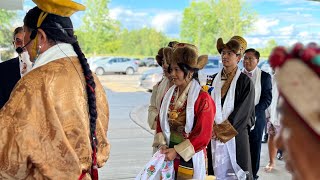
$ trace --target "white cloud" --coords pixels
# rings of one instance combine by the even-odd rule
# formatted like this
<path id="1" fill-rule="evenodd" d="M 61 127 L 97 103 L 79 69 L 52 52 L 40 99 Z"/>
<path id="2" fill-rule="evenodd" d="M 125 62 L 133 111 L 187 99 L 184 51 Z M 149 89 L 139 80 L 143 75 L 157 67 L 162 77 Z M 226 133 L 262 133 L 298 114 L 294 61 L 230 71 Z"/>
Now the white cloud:
<path id="1" fill-rule="evenodd" d="M 298 42 L 302 42 L 297 39 L 291 39 L 293 40 L 288 39 L 284 41 L 287 41 L 286 45 L 289 46 L 291 46 L 297 43 Z"/>
<path id="2" fill-rule="evenodd" d="M 110 16 L 111 18 L 119 20 L 121 18 L 125 17 L 138 18 L 138 17 L 140 18 L 148 16 L 148 13 L 142 12 L 133 12 L 133 11 L 129 9 L 126 9 L 119 7 L 115 8 L 110 9 Z"/>
<path id="3" fill-rule="evenodd" d="M 313 30 L 318 31 L 320 27 L 320 23 L 314 22 L 310 22 L 312 23 L 302 23 L 296 26 L 307 28 L 309 30 Z"/>
<path id="4" fill-rule="evenodd" d="M 296 3 L 296 0 L 287 0 L 279 1 L 275 0 L 273 1 L 277 2 L 282 5 L 288 5 Z"/>
<path id="5" fill-rule="evenodd" d="M 151 20 L 150 14 L 146 11 L 138 10 L 134 10 L 120 7 L 116 7 L 114 8 L 110 8 L 110 13 L 109 13 L 111 18 L 120 22 L 121 22 L 122 26 L 123 27 L 130 30 L 143 28 L 144 27 L 150 27 L 150 18 Z"/>
<path id="6" fill-rule="evenodd" d="M 256 28 L 253 32 L 252 34 L 259 35 L 267 35 L 271 33 L 271 29 L 275 26 L 277 26 L 279 24 L 279 20 L 277 19 L 260 18 L 259 20 L 255 22 L 254 27 Z"/>
<path id="7" fill-rule="evenodd" d="M 121 13 L 122 15 L 123 9 L 121 8 L 113 8 L 115 9 L 110 9 L 110 17 L 113 19 L 117 19 L 118 18 Z"/>
<path id="8" fill-rule="evenodd" d="M 166 32 L 173 26 L 179 26 L 179 21 L 180 23 L 182 16 L 181 18 L 181 13 L 177 12 L 163 12 L 165 13 L 160 13 L 155 15 L 152 20 L 151 25 L 157 30 L 162 32 Z"/>
<path id="9" fill-rule="evenodd" d="M 309 32 L 305 31 L 301 32 L 299 32 L 298 35 L 298 37 L 308 37 L 309 36 Z"/>
<path id="10" fill-rule="evenodd" d="M 168 36 L 172 36 L 176 37 L 179 33 L 180 23 L 182 19 L 182 12 L 177 10 L 149 9 L 142 9 L 136 10 L 128 9 L 120 7 L 110 8 L 110 17 L 121 22 L 122 26 L 130 30 L 143 28 L 148 27 L 154 28 L 158 31 L 160 31 L 168 35 Z"/>
<path id="11" fill-rule="evenodd" d="M 290 25 L 290 26 L 283 27 L 278 29 L 278 30 L 275 31 L 278 32 L 279 35 L 284 36 L 291 36 L 293 34 L 294 30 L 295 30 L 294 25 Z"/>
<path id="12" fill-rule="evenodd" d="M 253 47 L 255 48 L 264 46 L 266 44 L 266 40 L 262 39 L 264 38 L 249 37 L 245 37 L 246 41 L 247 39 L 248 45 L 248 49 L 249 47 Z"/>

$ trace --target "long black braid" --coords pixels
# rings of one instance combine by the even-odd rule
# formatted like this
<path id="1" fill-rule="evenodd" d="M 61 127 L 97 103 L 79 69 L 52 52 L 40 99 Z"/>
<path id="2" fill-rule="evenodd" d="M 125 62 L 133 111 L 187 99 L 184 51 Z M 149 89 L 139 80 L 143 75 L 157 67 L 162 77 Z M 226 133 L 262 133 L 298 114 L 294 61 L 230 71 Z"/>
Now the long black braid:
<path id="1" fill-rule="evenodd" d="M 94 79 L 92 75 L 92 71 L 91 71 L 84 54 L 83 54 L 78 42 L 77 40 L 76 42 L 72 44 L 73 47 L 80 61 L 83 71 L 86 81 L 87 86 L 86 87 L 87 92 L 89 109 L 90 119 L 90 129 L 91 137 L 94 137 L 95 143 L 96 145 L 97 143 L 96 135 L 94 134 L 96 129 L 96 121 L 97 117 L 96 98 L 94 90 L 95 90 L 96 85 Z M 94 144 L 91 145 L 94 146 Z"/>
<path id="2" fill-rule="evenodd" d="M 29 10 L 24 19 L 24 25 L 31 30 L 35 30 L 41 28 L 45 32 L 50 43 L 55 44 L 61 42 L 72 44 L 74 50 L 78 56 L 78 58 L 82 67 L 85 78 L 86 84 L 86 90 L 88 98 L 90 125 L 90 133 L 92 140 L 91 144 L 93 149 L 96 149 L 97 144 L 96 133 L 95 135 L 96 127 L 97 111 L 96 102 L 95 89 L 96 85 L 86 58 L 81 49 L 78 42 L 73 30 L 73 26 L 70 17 L 63 17 L 52 14 L 48 14 L 40 26 L 41 27 L 36 27 L 39 15 L 43 11 L 36 7 L 32 8 L 34 9 Z"/>

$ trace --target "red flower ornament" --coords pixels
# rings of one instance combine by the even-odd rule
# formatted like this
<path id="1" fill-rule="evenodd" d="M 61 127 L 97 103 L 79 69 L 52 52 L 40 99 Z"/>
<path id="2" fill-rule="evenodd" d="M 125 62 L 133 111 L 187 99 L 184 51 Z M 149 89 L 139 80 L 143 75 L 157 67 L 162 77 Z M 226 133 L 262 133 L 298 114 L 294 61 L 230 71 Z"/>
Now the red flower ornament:
<path id="1" fill-rule="evenodd" d="M 274 49 L 269 58 L 269 60 L 271 67 L 275 68 L 282 65 L 285 61 L 287 56 L 286 49 L 284 47 L 280 46 L 275 48 Z"/>
<path id="2" fill-rule="evenodd" d="M 301 54 L 301 59 L 306 62 L 310 62 L 316 55 L 317 54 L 316 49 L 312 48 L 308 48 L 304 50 L 303 50 Z"/>
<path id="3" fill-rule="evenodd" d="M 296 58 L 300 56 L 300 54 L 303 50 L 304 46 L 302 43 L 296 43 L 293 47 L 290 54 L 292 57 L 296 57 Z"/>

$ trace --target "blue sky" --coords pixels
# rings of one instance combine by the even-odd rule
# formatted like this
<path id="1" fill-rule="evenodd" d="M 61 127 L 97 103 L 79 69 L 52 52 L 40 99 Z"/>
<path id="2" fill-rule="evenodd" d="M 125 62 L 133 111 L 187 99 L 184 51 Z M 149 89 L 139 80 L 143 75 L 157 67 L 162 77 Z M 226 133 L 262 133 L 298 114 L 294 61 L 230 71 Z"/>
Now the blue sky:
<path id="1" fill-rule="evenodd" d="M 280 45 L 289 45 L 299 41 L 305 43 L 313 41 L 320 43 L 320 15 L 319 11 L 320 7 L 320 2 L 300 0 L 245 0 L 258 14 L 258 21 L 254 23 L 255 30 L 244 36 L 248 42 L 248 47 L 259 47 L 264 46 L 267 41 L 274 38 Z M 120 21 L 123 28 L 138 29 L 144 27 L 152 27 L 166 34 L 170 37 L 179 37 L 180 25 L 184 8 L 188 7 L 192 0 L 111 0 L 109 7 L 111 17 Z M 72 17 L 76 27 L 81 23 L 81 13 L 77 13 Z M 25 9 L 28 9 L 34 5 L 31 0 L 25 0 Z M 78 2 L 85 2 L 82 0 L 74 0 Z"/>

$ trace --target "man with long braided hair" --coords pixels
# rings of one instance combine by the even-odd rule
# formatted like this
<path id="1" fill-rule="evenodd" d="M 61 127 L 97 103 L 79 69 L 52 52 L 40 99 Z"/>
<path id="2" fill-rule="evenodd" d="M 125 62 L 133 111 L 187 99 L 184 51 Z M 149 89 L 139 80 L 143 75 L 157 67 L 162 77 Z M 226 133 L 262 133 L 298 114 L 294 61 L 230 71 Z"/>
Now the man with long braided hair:
<path id="1" fill-rule="evenodd" d="M 103 166 L 109 157 L 110 146 L 107 137 L 107 133 L 109 117 L 109 110 L 105 92 L 97 77 L 92 74 L 84 54 L 82 52 L 73 31 L 73 26 L 69 16 L 76 11 L 85 9 L 83 5 L 65 0 L 33 0 L 37 5 L 26 14 L 23 28 L 25 32 L 24 40 L 27 44 L 22 48 L 26 48 L 33 63 L 33 69 L 20 80 L 14 89 L 8 102 L 0 111 L 0 179 L 98 179 L 98 168 Z"/>

